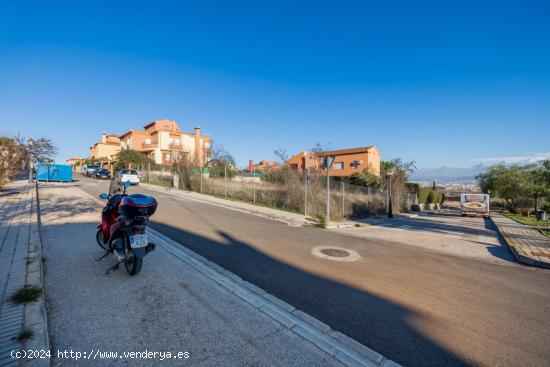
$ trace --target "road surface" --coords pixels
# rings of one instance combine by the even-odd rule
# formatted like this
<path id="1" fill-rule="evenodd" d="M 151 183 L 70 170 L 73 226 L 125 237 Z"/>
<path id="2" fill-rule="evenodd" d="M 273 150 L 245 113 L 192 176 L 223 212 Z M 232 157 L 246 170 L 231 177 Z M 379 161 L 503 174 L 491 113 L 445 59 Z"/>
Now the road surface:
<path id="1" fill-rule="evenodd" d="M 331 231 L 314 228 L 294 228 L 282 223 L 194 200 L 137 187 L 130 190 L 155 196 L 159 202 L 159 208 L 153 218 L 152 227 L 181 244 L 364 344 L 406 366 L 535 366 L 550 365 L 550 271 L 527 267 L 516 263 L 507 255 L 493 262 L 377 238 L 360 237 L 340 231 Z M 351 262 L 326 260 L 312 255 L 312 249 L 319 246 L 335 246 L 356 251 L 361 259 Z M 462 222 L 456 219 L 449 225 L 443 219 L 438 226 L 470 235 L 474 244 L 481 230 L 487 235 L 483 220 L 479 218 Z M 75 185 L 94 196 L 107 191 L 108 184 L 79 176 Z M 499 248 L 495 257 L 504 252 Z"/>

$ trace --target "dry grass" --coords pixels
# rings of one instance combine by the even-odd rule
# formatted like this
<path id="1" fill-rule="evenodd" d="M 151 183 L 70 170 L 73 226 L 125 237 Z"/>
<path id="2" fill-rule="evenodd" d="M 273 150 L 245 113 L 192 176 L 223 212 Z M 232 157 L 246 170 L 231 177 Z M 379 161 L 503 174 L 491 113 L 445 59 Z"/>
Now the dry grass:
<path id="1" fill-rule="evenodd" d="M 277 176 L 276 180 L 270 181 L 262 179 L 261 183 L 239 182 L 229 179 L 202 177 L 202 193 L 219 197 L 247 202 L 269 207 L 303 214 L 305 210 L 305 190 L 303 176 L 289 170 L 283 174 Z M 355 186 L 332 179 L 330 185 L 331 189 L 330 202 L 331 220 L 340 220 L 346 218 L 356 218 L 384 214 L 386 210 L 386 194 L 360 186 Z M 307 202 L 307 215 L 313 217 L 326 216 L 326 177 L 312 174 L 308 177 Z M 179 187 L 198 192 L 201 191 L 200 175 L 196 169 L 187 168 L 182 171 L 179 181 Z M 142 174 L 142 180 L 146 183 L 148 176 L 152 183 L 168 186 L 172 186 L 172 174 L 168 172 L 150 171 L 152 172 Z M 400 207 L 394 203 L 394 211 L 398 212 Z M 344 185 L 344 194 L 342 194 L 342 185 Z M 405 199 L 405 193 L 400 199 Z"/>

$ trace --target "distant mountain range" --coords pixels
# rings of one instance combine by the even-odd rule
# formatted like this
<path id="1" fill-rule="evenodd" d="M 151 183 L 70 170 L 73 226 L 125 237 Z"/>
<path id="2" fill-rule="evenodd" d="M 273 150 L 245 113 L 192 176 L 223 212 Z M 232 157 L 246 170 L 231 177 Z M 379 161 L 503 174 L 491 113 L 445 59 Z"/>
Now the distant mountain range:
<path id="1" fill-rule="evenodd" d="M 470 167 L 450 167 L 446 166 L 435 168 L 419 168 L 410 174 L 410 179 L 414 181 L 448 181 L 474 181 L 476 175 L 484 172 L 493 166 L 502 164 L 508 166 L 514 165 L 523 166 L 535 166 L 541 164 L 542 162 L 539 156 L 538 159 L 527 158 L 520 160 L 519 159 L 511 161 L 510 160 L 494 161 L 485 163 L 481 163 Z"/>

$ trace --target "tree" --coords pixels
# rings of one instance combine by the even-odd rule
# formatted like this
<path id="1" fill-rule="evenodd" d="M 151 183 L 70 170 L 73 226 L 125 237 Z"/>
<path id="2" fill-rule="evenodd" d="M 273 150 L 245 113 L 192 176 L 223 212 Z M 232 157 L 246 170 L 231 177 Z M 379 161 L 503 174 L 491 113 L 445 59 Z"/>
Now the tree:
<path id="1" fill-rule="evenodd" d="M 279 160 L 282 165 L 285 165 L 289 159 L 289 156 L 286 150 L 280 148 L 273 150 L 273 153 Z"/>
<path id="2" fill-rule="evenodd" d="M 532 189 L 530 180 L 533 176 L 520 166 L 507 167 L 504 165 L 499 165 L 490 168 L 487 172 L 477 175 L 476 178 L 481 189 L 485 193 L 491 192 L 492 196 L 497 196 L 502 198 L 506 201 L 508 209 L 514 212 L 522 198 L 528 198 L 532 197 Z"/>
<path id="3" fill-rule="evenodd" d="M 545 159 L 542 163 L 540 168 L 539 169 L 540 180 L 541 180 L 546 189 L 550 189 L 550 159 Z"/>
<path id="4" fill-rule="evenodd" d="M 415 163 L 414 161 L 404 162 L 401 158 L 397 158 L 389 161 L 381 161 L 380 165 L 381 175 L 381 183 L 384 187 L 388 185 L 389 179 L 385 173 L 393 169 L 392 182 L 392 187 L 399 188 L 404 188 L 408 180 L 408 174 L 412 172 L 416 169 Z"/>
<path id="5" fill-rule="evenodd" d="M 25 153 L 23 148 L 16 139 L 7 137 L 0 137 L 0 187 L 7 183 L 13 175 L 22 170 L 22 164 L 25 160 Z"/>
<path id="6" fill-rule="evenodd" d="M 376 175 L 369 169 L 365 169 L 362 173 L 356 172 L 351 175 L 349 181 L 350 184 L 355 185 L 364 186 L 368 186 L 376 188 L 380 188 L 381 181 L 380 177 Z"/>
<path id="7" fill-rule="evenodd" d="M 539 199 L 544 197 L 550 194 L 550 186 L 546 181 L 546 177 L 549 171 L 550 167 L 550 161 L 546 161 L 540 166 L 535 168 L 528 171 L 529 175 L 527 179 L 526 190 L 534 200 L 534 207 L 536 213 L 539 207 Z"/>
<path id="8" fill-rule="evenodd" d="M 136 166 L 140 165 L 144 165 L 152 162 L 150 158 L 147 155 L 135 150 L 129 149 L 121 149 L 116 155 L 116 162 L 117 160 L 116 167 L 118 169 L 124 167 Z"/>
<path id="9" fill-rule="evenodd" d="M 212 148 L 212 152 L 210 157 L 205 164 L 205 167 L 216 165 L 224 165 L 228 164 L 234 166 L 235 164 L 235 160 L 233 156 L 221 145 L 217 145 Z"/>
<path id="10" fill-rule="evenodd" d="M 233 177 L 236 173 L 234 168 L 235 164 L 234 158 L 222 145 L 218 145 L 212 149 L 212 153 L 209 159 L 204 166 L 209 168 L 209 173 L 211 177 L 223 177 L 227 174 L 229 178 Z"/>
<path id="11" fill-rule="evenodd" d="M 35 139 L 31 138 L 27 139 L 26 144 L 23 138 L 18 137 L 19 143 L 23 148 L 25 153 L 25 159 L 27 163 L 37 163 L 52 160 L 56 153 L 57 153 L 57 149 L 51 139 L 42 137 Z"/>

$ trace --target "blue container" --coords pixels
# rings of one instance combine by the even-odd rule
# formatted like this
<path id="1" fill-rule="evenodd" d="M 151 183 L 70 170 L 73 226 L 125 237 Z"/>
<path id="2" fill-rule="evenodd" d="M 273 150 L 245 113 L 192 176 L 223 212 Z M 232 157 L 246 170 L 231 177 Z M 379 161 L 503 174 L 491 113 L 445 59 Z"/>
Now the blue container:
<path id="1" fill-rule="evenodd" d="M 37 165 L 36 178 L 39 181 L 49 181 L 72 182 L 72 168 L 70 165 L 50 164 L 44 164 L 42 163 Z"/>

